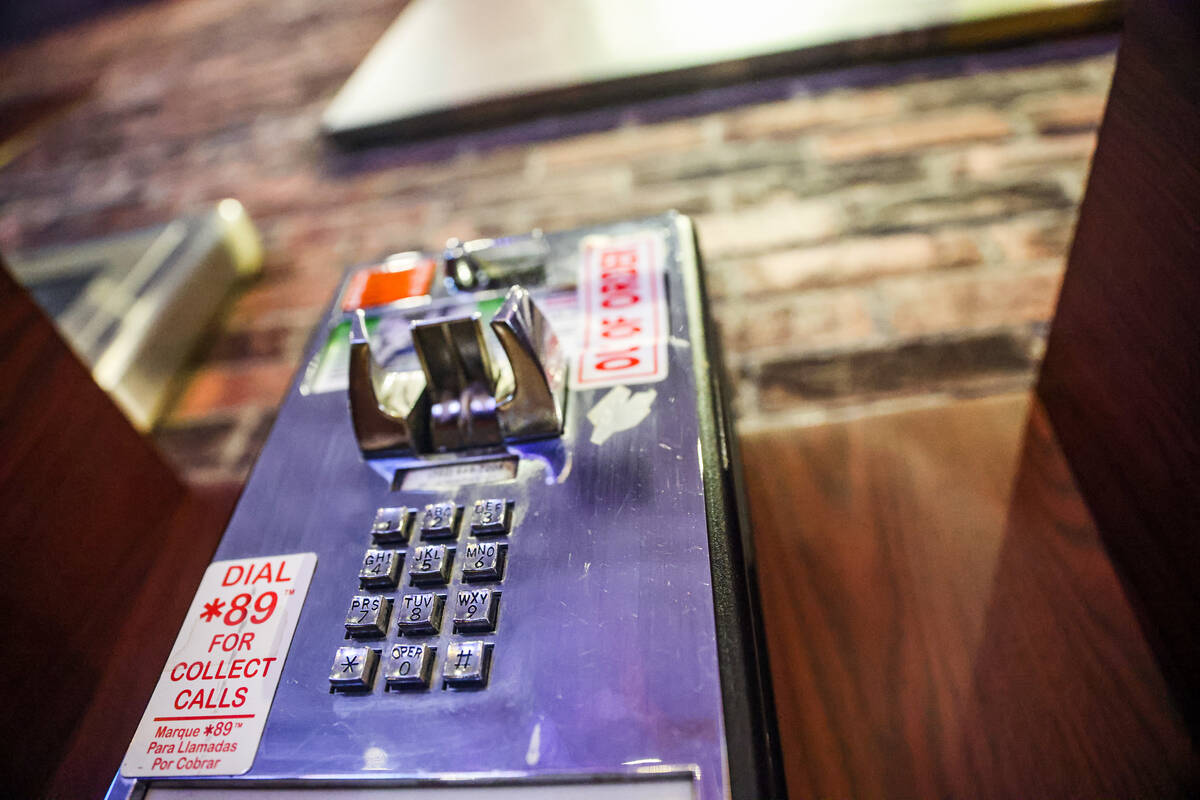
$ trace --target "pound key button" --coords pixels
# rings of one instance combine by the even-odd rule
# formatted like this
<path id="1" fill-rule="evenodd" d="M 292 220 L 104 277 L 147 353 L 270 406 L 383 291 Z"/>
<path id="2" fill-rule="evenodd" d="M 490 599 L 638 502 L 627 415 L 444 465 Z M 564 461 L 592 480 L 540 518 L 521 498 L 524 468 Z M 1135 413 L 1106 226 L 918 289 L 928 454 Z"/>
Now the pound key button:
<path id="1" fill-rule="evenodd" d="M 454 503 L 449 501 L 426 505 L 424 509 L 421 520 L 421 528 L 422 538 L 427 540 L 451 538 L 455 536 L 456 528 L 461 515 L 461 508 Z"/>
<path id="2" fill-rule="evenodd" d="M 365 588 L 391 588 L 397 585 L 402 558 L 401 554 L 395 551 L 370 548 L 364 555 L 359 575 L 360 585 Z"/>
<path id="3" fill-rule="evenodd" d="M 512 504 L 508 499 L 480 499 L 474 503 L 470 519 L 470 530 L 472 534 L 477 536 L 494 535 L 502 535 L 509 532 L 512 513 Z"/>
<path id="4" fill-rule="evenodd" d="M 492 656 L 492 644 L 482 641 L 456 641 L 449 644 L 443 670 L 443 679 L 446 686 L 453 688 L 472 688 L 486 685 L 490 669 Z"/>
<path id="5" fill-rule="evenodd" d="M 414 511 L 406 506 L 398 507 L 384 507 L 377 509 L 371 530 L 373 541 L 379 544 L 404 543 L 408 541 Z"/>
<path id="6" fill-rule="evenodd" d="M 345 629 L 353 636 L 362 638 L 381 637 L 386 634 L 392 605 L 391 600 L 377 595 L 356 595 L 352 599 L 345 621 Z"/>
<path id="7" fill-rule="evenodd" d="M 387 688 L 412 689 L 425 689 L 429 687 L 431 674 L 436 648 L 422 643 L 396 643 L 391 646 L 384 668 L 384 676 Z"/>
<path id="8" fill-rule="evenodd" d="M 401 634 L 434 634 L 439 633 L 444 605 L 444 596 L 432 592 L 408 594 L 401 599 L 400 606 L 398 629 Z"/>
<path id="9" fill-rule="evenodd" d="M 377 652 L 367 647 L 342 647 L 337 650 L 329 677 L 332 691 L 359 691 L 371 689 L 379 657 Z"/>
<path id="10" fill-rule="evenodd" d="M 457 591 L 456 604 L 453 620 L 453 627 L 456 632 L 490 632 L 495 631 L 500 595 L 490 588 L 467 588 Z"/>

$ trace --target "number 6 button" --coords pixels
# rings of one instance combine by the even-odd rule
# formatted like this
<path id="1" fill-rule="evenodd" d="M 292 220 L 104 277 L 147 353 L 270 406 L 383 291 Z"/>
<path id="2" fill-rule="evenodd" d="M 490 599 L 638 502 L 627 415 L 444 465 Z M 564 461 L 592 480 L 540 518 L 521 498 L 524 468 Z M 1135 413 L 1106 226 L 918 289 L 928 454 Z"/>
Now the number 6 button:
<path id="1" fill-rule="evenodd" d="M 466 545 L 463 552 L 462 578 L 467 582 L 487 581 L 498 581 L 502 577 L 506 550 L 506 544 L 490 541 L 484 542 L 472 542 Z"/>
<path id="2" fill-rule="evenodd" d="M 478 588 L 474 589 L 465 589 L 458 591 L 453 623 L 455 632 L 490 632 L 495 630 L 498 609 L 499 595 L 489 588 Z"/>

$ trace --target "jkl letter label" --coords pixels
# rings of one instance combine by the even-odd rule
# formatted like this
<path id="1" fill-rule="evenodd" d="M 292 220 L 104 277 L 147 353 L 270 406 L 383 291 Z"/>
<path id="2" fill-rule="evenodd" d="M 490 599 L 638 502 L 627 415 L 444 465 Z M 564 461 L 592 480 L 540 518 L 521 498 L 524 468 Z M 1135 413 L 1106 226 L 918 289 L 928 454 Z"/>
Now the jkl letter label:
<path id="1" fill-rule="evenodd" d="M 582 323 L 580 353 L 574 366 L 573 384 L 575 389 L 596 389 L 610 386 L 646 383 L 662 380 L 667 374 L 668 317 L 663 278 L 663 238 L 657 234 L 642 233 L 623 237 L 591 237 L 583 241 L 578 290 Z"/>
<path id="2" fill-rule="evenodd" d="M 316 554 L 306 553 L 215 562 L 209 565 L 120 770 L 126 777 L 153 777 L 243 774 L 251 768 L 316 562 Z"/>

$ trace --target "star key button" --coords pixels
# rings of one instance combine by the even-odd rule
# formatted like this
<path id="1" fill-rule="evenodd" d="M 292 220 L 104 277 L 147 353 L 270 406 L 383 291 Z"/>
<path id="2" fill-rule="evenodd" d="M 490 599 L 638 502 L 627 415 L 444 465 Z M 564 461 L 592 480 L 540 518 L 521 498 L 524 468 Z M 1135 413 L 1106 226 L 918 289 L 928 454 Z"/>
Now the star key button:
<path id="1" fill-rule="evenodd" d="M 349 647 L 338 647 L 329 675 L 331 691 L 363 691 L 371 688 L 380 656 L 373 649 L 366 647 Z"/>

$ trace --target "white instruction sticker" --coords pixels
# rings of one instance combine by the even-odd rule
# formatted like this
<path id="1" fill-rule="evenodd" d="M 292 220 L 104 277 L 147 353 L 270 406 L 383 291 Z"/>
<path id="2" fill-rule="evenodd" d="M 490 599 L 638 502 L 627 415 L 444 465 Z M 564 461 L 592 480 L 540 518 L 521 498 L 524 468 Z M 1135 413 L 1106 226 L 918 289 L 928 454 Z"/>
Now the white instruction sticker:
<path id="1" fill-rule="evenodd" d="M 580 335 L 581 349 L 573 369 L 573 389 L 583 390 L 660 381 L 667 376 L 667 340 L 669 336 L 668 315 L 663 276 L 664 240 L 659 233 L 645 232 L 622 237 L 589 237 L 583 241 L 578 290 L 582 320 Z"/>
<path id="2" fill-rule="evenodd" d="M 120 773 L 128 777 L 153 777 L 243 774 L 251 768 L 317 560 L 314 552 L 213 562 L 207 570 L 124 760 Z"/>

